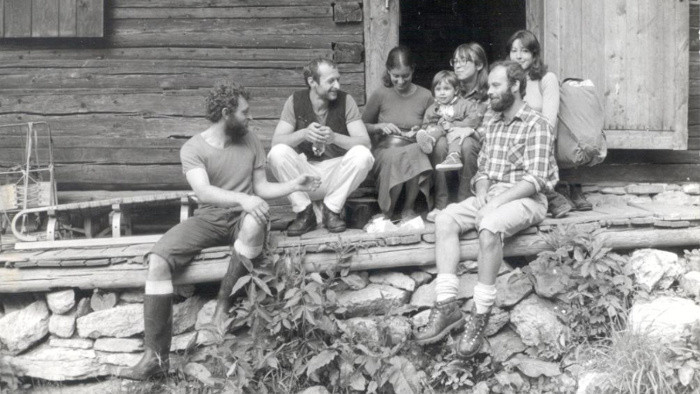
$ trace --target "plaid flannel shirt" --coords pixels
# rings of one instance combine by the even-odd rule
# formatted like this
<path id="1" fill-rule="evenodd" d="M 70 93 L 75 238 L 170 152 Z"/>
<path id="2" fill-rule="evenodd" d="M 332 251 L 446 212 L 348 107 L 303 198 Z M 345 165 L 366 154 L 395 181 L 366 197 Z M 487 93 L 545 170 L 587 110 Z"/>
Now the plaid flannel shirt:
<path id="1" fill-rule="evenodd" d="M 522 180 L 530 182 L 535 186 L 537 193 L 552 190 L 558 179 L 558 169 L 554 155 L 554 137 L 552 128 L 541 114 L 524 104 L 507 124 L 503 114 L 494 112 L 489 108 L 478 133 L 479 138 L 483 139 L 484 143 L 478 158 L 478 170 L 472 181 L 472 187 L 481 179 L 489 179 L 492 183 L 499 182 L 514 184 Z"/>

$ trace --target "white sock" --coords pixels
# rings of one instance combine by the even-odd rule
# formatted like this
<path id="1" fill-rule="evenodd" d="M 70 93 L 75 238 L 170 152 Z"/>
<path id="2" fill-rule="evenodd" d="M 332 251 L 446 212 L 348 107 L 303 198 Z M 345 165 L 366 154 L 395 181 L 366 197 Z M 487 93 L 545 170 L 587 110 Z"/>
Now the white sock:
<path id="1" fill-rule="evenodd" d="M 481 314 L 486 312 L 494 305 L 496 297 L 497 291 L 495 285 L 486 285 L 478 281 L 474 288 L 474 294 L 473 298 L 476 309 L 476 313 Z"/>
<path id="2" fill-rule="evenodd" d="M 436 301 L 440 302 L 453 297 L 456 297 L 458 292 L 459 278 L 454 274 L 440 273 L 437 275 L 435 288 L 436 294 Z"/>
<path id="3" fill-rule="evenodd" d="M 145 284 L 145 294 L 156 295 L 165 295 L 173 293 L 173 285 L 171 280 L 151 281 L 147 280 Z"/>
<path id="4" fill-rule="evenodd" d="M 245 257 L 249 259 L 253 259 L 261 254 L 263 249 L 263 245 L 253 246 L 248 245 L 244 243 L 237 239 L 234 243 L 233 247 L 235 251 L 239 253 L 240 255 Z"/>

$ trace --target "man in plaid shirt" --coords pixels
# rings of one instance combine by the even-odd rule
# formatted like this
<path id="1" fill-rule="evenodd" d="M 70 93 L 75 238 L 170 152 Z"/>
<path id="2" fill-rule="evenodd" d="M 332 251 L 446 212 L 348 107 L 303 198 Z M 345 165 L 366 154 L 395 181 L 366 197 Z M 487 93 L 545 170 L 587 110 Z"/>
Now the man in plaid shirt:
<path id="1" fill-rule="evenodd" d="M 552 128 L 542 115 L 528 106 L 523 100 L 527 82 L 526 73 L 517 62 L 507 61 L 494 63 L 488 78 L 491 115 L 485 117 L 479 132 L 484 142 L 478 161 L 478 170 L 472 181 L 475 196 L 449 206 L 436 217 L 436 262 L 438 270 L 436 281 L 436 303 L 431 312 L 428 324 L 415 333 L 418 344 L 433 343 L 445 337 L 452 330 L 466 324 L 457 299 L 459 281 L 456 275 L 460 255 L 459 234 L 475 228 L 479 235 L 478 281 L 474 288 L 474 307 L 456 350 L 460 356 L 470 357 L 478 351 L 483 341 L 483 333 L 496 297 L 495 281 L 503 258 L 503 239 L 542 221 L 547 214 L 547 200 L 543 192 L 553 189 L 558 179 L 558 170 L 554 156 L 554 137 Z"/>

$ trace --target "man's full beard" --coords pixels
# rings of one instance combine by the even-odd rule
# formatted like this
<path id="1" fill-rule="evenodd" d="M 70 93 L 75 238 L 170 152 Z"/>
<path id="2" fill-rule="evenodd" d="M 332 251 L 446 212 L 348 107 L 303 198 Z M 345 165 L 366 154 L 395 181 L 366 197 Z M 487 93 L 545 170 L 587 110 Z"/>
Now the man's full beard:
<path id="1" fill-rule="evenodd" d="M 514 94 L 510 90 L 506 90 L 505 92 L 499 95 L 497 101 L 491 98 L 491 106 L 493 110 L 497 112 L 501 112 L 511 107 L 515 100 Z"/>
<path id="2" fill-rule="evenodd" d="M 227 125 L 225 129 L 226 135 L 230 138 L 232 142 L 238 142 L 248 133 L 248 129 L 246 125 L 240 123 L 236 123 L 233 125 Z"/>

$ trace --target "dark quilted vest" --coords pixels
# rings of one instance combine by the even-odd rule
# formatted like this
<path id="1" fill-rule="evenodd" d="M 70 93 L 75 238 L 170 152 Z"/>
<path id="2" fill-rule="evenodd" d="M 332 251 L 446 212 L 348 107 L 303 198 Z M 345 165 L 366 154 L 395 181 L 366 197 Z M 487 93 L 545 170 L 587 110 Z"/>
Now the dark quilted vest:
<path id="1" fill-rule="evenodd" d="M 303 129 L 313 122 L 318 122 L 311 103 L 308 90 L 296 91 L 293 95 L 293 106 L 296 119 L 295 130 Z M 349 135 L 347 128 L 345 115 L 346 99 L 347 94 L 339 90 L 337 99 L 329 103 L 328 111 L 326 121 L 326 126 L 330 127 L 335 133 Z M 320 156 L 316 156 L 313 152 L 311 143 L 305 140 L 295 148 L 298 153 L 304 153 L 309 161 L 321 161 L 332 158 L 344 156 L 346 150 L 334 144 L 330 144 L 326 146 L 324 154 Z"/>

